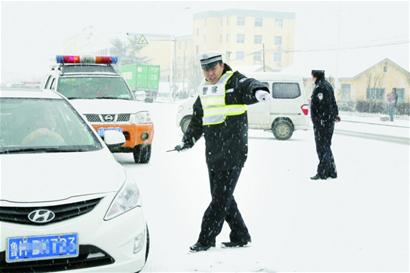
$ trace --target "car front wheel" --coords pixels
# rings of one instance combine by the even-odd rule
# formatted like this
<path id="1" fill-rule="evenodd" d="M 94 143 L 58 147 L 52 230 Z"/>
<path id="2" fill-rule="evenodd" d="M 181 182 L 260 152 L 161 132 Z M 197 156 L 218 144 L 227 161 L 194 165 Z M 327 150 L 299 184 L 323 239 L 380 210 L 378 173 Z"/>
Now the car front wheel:
<path id="1" fill-rule="evenodd" d="M 148 163 L 150 159 L 151 155 L 151 145 L 139 145 L 135 147 L 133 153 L 135 163 Z"/>

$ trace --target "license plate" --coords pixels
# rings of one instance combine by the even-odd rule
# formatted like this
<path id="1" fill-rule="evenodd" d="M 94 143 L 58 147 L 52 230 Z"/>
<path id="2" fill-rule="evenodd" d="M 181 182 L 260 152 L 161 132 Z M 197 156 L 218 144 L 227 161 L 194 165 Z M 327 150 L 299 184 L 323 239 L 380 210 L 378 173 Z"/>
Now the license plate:
<path id="1" fill-rule="evenodd" d="M 123 132 L 122 128 L 99 128 L 98 131 L 98 135 L 102 137 L 104 137 L 104 132 L 109 130 L 113 130 L 118 131 L 121 133 Z"/>
<path id="2" fill-rule="evenodd" d="M 33 260 L 58 259 L 59 258 L 78 257 L 79 253 L 78 233 L 72 233 L 70 234 L 39 236 L 14 237 L 7 239 L 6 260 L 7 263 L 21 262 Z"/>

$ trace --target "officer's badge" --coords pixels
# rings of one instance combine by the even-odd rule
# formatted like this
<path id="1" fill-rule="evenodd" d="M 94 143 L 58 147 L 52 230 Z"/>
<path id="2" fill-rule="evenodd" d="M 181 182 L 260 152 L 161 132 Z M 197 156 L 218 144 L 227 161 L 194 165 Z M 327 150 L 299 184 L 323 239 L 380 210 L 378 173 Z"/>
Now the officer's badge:
<path id="1" fill-rule="evenodd" d="M 319 100 L 322 100 L 323 98 L 323 93 L 318 93 L 317 97 L 318 97 Z"/>

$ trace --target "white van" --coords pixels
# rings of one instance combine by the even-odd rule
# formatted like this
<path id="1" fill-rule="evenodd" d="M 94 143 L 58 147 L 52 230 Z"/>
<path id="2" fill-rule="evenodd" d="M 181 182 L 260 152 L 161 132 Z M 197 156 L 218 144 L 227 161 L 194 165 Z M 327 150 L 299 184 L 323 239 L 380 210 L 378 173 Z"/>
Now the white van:
<path id="1" fill-rule="evenodd" d="M 268 86 L 273 99 L 267 103 L 258 103 L 248 106 L 248 120 L 250 129 L 254 129 L 271 130 L 276 139 L 281 140 L 286 140 L 290 138 L 295 130 L 307 130 L 309 127 L 309 106 L 308 101 L 304 87 L 302 77 L 288 75 L 284 75 L 279 73 L 264 72 L 247 74 L 248 77 L 254 78 L 264 83 Z M 185 101 L 179 106 L 177 116 L 177 123 L 184 133 L 188 126 L 193 112 L 193 104 L 196 98 L 190 98 Z"/>

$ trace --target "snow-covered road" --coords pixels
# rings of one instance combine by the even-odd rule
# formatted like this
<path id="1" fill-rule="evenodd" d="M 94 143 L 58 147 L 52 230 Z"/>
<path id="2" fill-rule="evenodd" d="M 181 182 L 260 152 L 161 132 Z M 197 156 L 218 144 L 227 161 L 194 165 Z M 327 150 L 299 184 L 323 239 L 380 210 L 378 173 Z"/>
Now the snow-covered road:
<path id="1" fill-rule="evenodd" d="M 380 140 L 403 144 L 410 145 L 410 120 L 400 120 L 396 119 L 394 122 L 386 121 L 381 121 L 379 116 L 377 119 L 374 115 L 369 117 L 363 116 L 355 116 L 351 113 L 341 112 L 340 115 L 342 119 L 342 122 L 338 123 L 336 127 L 335 133 L 340 134 L 359 137 L 370 139 Z"/>
<path id="2" fill-rule="evenodd" d="M 250 131 L 248 160 L 242 172 L 235 194 L 235 198 L 251 233 L 253 242 L 251 247 L 240 249 L 222 249 L 218 246 L 204 253 L 188 254 L 188 247 L 196 241 L 199 231 L 202 215 L 210 200 L 209 185 L 204 153 L 204 139 L 200 140 L 191 150 L 179 153 L 166 151 L 178 144 L 182 136 L 175 124 L 176 104 L 147 104 L 151 111 L 156 127 L 152 159 L 148 165 L 134 165 L 131 154 L 115 154 L 116 159 L 125 166 L 129 174 L 137 179 L 143 197 L 144 209 L 151 233 L 151 253 L 144 271 L 256 271 L 260 272 L 297 271 L 409 271 L 409 239 L 409 146 L 400 144 L 347 136 L 336 134 L 333 139 L 333 148 L 339 176 L 337 180 L 312 181 L 308 178 L 315 174 L 317 159 L 312 131 L 296 132 L 290 141 L 276 141 L 270 132 Z M 217 242 L 228 240 L 229 229 L 226 224 Z"/>

